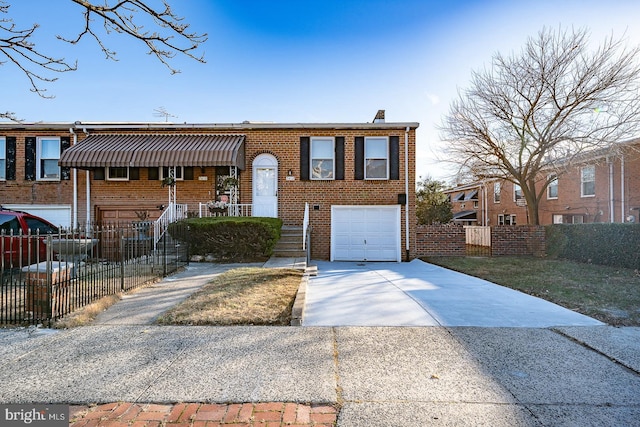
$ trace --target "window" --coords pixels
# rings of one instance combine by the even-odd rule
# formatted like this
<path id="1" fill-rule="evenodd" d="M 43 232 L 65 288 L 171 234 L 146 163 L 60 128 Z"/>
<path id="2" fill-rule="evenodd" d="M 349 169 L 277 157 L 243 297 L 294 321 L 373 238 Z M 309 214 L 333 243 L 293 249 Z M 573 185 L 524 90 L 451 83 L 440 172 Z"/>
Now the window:
<path id="1" fill-rule="evenodd" d="M 38 180 L 60 180 L 60 167 L 57 165 L 60 157 L 60 138 L 56 137 L 42 137 L 37 139 L 37 156 L 36 171 Z"/>
<path id="2" fill-rule="evenodd" d="M 321 137 L 317 138 L 311 138 L 311 180 L 330 180 L 334 179 L 335 159 L 334 152 L 334 138 Z"/>
<path id="3" fill-rule="evenodd" d="M 553 218 L 552 220 L 553 224 L 561 224 L 564 222 L 563 219 L 563 215 L 559 214 L 554 214 L 552 218 Z"/>
<path id="4" fill-rule="evenodd" d="M 595 165 L 587 166 L 581 169 L 581 197 L 588 197 L 595 196 Z"/>
<path id="5" fill-rule="evenodd" d="M 6 148 L 6 138 L 2 137 L 0 137 L 0 180 L 6 180 L 6 170 L 7 162 L 6 155 L 7 151 Z"/>
<path id="6" fill-rule="evenodd" d="M 499 214 L 498 217 L 498 225 L 516 225 L 516 215 L 514 214 Z"/>
<path id="7" fill-rule="evenodd" d="M 388 150 L 389 145 L 387 137 L 367 137 L 365 140 L 365 179 L 388 179 L 389 173 L 388 166 L 389 164 L 388 159 L 389 157 Z"/>
<path id="8" fill-rule="evenodd" d="M 120 181 L 124 181 L 129 180 L 129 172 L 128 174 L 129 169 L 126 167 L 107 167 L 107 180 Z"/>
<path id="9" fill-rule="evenodd" d="M 523 192 L 520 186 L 520 185 L 514 183 L 513 185 L 514 189 L 514 202 L 518 202 L 520 200 L 524 200 L 524 197 Z"/>
<path id="10" fill-rule="evenodd" d="M 557 199 L 558 197 L 558 178 L 556 174 L 552 174 L 548 176 L 549 184 L 547 188 L 547 199 Z"/>
<path id="11" fill-rule="evenodd" d="M 473 201 L 473 207 L 474 209 L 478 209 L 479 205 L 479 202 L 477 201 Z"/>
<path id="12" fill-rule="evenodd" d="M 501 191 L 501 183 L 499 182 L 495 182 L 494 185 L 494 203 L 500 203 Z"/>
<path id="13" fill-rule="evenodd" d="M 176 181 L 184 180 L 184 167 L 180 166 L 176 166 L 178 167 L 175 167 L 175 173 L 174 177 Z M 165 178 L 169 177 L 170 175 L 169 167 L 164 167 L 162 168 L 161 169 L 161 173 L 160 180 L 162 180 Z"/>

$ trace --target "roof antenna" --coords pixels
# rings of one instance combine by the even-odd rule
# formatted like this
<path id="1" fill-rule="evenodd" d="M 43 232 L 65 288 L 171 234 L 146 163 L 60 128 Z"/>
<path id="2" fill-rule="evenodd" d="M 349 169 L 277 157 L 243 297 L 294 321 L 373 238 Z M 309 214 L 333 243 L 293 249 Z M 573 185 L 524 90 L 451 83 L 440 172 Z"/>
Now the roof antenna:
<path id="1" fill-rule="evenodd" d="M 153 110 L 154 111 L 153 115 L 155 116 L 153 117 L 163 117 L 165 118 L 165 122 L 168 122 L 168 118 L 170 117 L 175 118 L 179 117 L 168 112 L 165 108 L 166 107 L 161 106 Z"/>

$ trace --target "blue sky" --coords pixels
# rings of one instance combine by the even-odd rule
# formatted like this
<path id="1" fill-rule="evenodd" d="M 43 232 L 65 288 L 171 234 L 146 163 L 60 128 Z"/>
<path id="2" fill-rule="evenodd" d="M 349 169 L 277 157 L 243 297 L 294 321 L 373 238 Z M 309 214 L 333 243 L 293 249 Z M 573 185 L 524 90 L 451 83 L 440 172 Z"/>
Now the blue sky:
<path id="1" fill-rule="evenodd" d="M 635 0 L 535 0 L 438 1 L 418 0 L 169 0 L 177 13 L 190 23 L 193 31 L 208 33 L 209 39 L 202 47 L 206 65 L 178 56 L 171 64 L 183 72 L 174 76 L 154 58 L 147 55 L 145 47 L 115 33 L 103 40 L 118 56 L 119 62 L 107 61 L 90 38 L 73 47 L 54 39 L 57 33 L 72 38 L 83 27 L 79 7 L 66 0 L 11 0 L 11 17 L 23 28 L 35 22 L 40 24 L 38 43 L 53 55 L 78 61 L 79 71 L 59 75 L 58 81 L 46 87 L 54 99 L 43 99 L 30 92 L 27 79 L 7 64 L 0 66 L 0 111 L 9 110 L 28 121 L 163 121 L 153 113 L 161 106 L 174 116 L 173 121 L 195 123 L 237 123 L 245 120 L 284 122 L 370 122 L 378 109 L 385 109 L 387 121 L 419 122 L 416 174 L 448 180 L 450 172 L 436 157 L 440 144 L 437 127 L 459 88 L 468 87 L 471 71 L 485 67 L 496 52 L 508 53 L 519 50 L 529 36 L 535 35 L 543 26 L 590 27 L 593 41 L 599 43 L 606 35 L 627 36 L 630 43 L 640 44 L 640 32 L 635 30 L 640 12 L 640 3 Z"/>

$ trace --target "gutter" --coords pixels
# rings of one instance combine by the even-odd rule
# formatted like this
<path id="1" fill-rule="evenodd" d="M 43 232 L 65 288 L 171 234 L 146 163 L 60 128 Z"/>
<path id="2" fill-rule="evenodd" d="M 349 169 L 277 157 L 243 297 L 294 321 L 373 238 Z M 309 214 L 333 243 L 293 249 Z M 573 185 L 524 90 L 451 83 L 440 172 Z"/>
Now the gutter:
<path id="1" fill-rule="evenodd" d="M 409 208 L 410 204 L 408 198 L 410 197 L 409 188 L 409 150 L 408 145 L 410 126 L 406 126 L 405 131 L 405 186 L 405 192 L 406 196 L 405 205 L 405 245 L 406 261 L 409 262 L 410 252 L 410 246 L 409 217 Z"/>

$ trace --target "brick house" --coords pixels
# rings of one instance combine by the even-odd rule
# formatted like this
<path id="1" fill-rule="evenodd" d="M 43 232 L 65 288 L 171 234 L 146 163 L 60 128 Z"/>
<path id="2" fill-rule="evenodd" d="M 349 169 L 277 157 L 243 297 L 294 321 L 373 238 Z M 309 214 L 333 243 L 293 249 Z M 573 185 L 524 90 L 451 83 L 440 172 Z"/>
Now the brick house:
<path id="1" fill-rule="evenodd" d="M 208 201 L 224 200 L 237 207 L 236 214 L 280 217 L 285 225 L 298 226 L 302 224 L 305 208 L 308 204 L 312 257 L 319 259 L 348 260 L 409 260 L 415 251 L 415 148 L 417 123 L 386 123 L 382 111 L 373 123 L 300 123 L 288 124 L 247 122 L 231 124 L 115 123 L 0 123 L 0 203 L 5 207 L 29 211 L 62 225 L 136 220 L 142 212 L 148 214 L 150 220 L 156 220 L 172 201 L 186 205 L 190 215 L 199 215 Z"/>
<path id="2" fill-rule="evenodd" d="M 640 140 L 634 140 L 620 145 L 615 153 L 600 150 L 588 156 L 583 156 L 583 160 L 573 165 L 550 185 L 539 204 L 540 225 L 559 223 L 624 222 L 638 222 L 640 212 Z M 489 181 L 452 188 L 446 191 L 452 199 L 454 218 L 468 212 L 469 200 L 457 200 L 463 192 L 468 195 L 470 189 L 478 189 L 479 207 L 476 213 L 478 220 L 476 225 L 520 225 L 528 223 L 528 214 L 520 187 L 508 181 Z M 481 202 L 486 195 L 486 204 Z M 482 222 L 479 218 L 486 218 L 486 222 Z"/>

